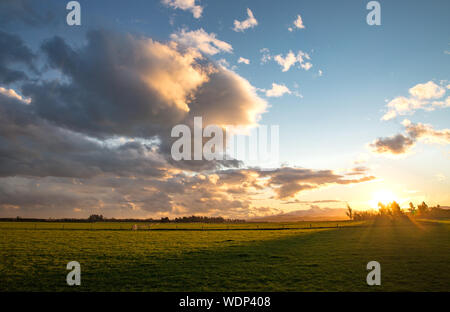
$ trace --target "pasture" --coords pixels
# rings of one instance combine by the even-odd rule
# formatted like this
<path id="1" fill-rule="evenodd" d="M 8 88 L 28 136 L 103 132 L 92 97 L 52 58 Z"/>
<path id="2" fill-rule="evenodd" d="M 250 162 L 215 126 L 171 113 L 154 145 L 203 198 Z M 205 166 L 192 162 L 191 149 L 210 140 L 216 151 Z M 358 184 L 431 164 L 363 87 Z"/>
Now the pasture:
<path id="1" fill-rule="evenodd" d="M 0 291 L 7 291 L 450 291 L 450 222 L 432 222 L 400 223 L 387 226 L 376 226 L 370 222 L 339 222 L 255 223 L 217 224 L 139 224 L 139 230 L 132 232 L 133 223 L 60 223 L 0 222 Z M 366 285 L 366 264 L 373 259 L 381 263 L 382 286 L 370 286 Z M 81 264 L 81 286 L 70 287 L 66 283 L 66 263 L 74 260 Z"/>

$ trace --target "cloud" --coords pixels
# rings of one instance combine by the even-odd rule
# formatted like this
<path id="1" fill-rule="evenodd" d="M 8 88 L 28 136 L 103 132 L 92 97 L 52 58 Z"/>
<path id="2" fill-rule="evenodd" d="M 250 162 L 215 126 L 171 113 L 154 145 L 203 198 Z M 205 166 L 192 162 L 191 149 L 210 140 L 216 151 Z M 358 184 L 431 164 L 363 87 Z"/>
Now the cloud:
<path id="1" fill-rule="evenodd" d="M 28 79 L 28 75 L 23 69 L 23 67 L 36 73 L 34 63 L 35 56 L 32 52 L 22 41 L 19 37 L 0 30 L 0 83 L 7 84 Z"/>
<path id="2" fill-rule="evenodd" d="M 283 204 L 309 204 L 307 205 L 314 204 L 323 204 L 328 203 L 326 204 L 332 203 L 330 204 L 337 203 L 335 204 L 344 202 L 345 201 L 333 199 L 319 200 L 311 200 L 313 201 L 295 199 L 293 200 L 283 202 Z"/>
<path id="3" fill-rule="evenodd" d="M 406 133 L 413 139 L 423 141 L 426 143 L 446 144 L 450 144 L 450 129 L 435 130 L 431 125 L 419 123 L 415 124 L 410 121 L 406 119 L 401 123 L 405 126 Z"/>
<path id="4" fill-rule="evenodd" d="M 219 59 L 217 62 L 218 65 L 223 67 L 228 68 L 230 67 L 230 65 L 228 61 L 226 59 L 222 58 L 223 59 Z"/>
<path id="5" fill-rule="evenodd" d="M 304 29 L 305 27 L 303 23 L 302 17 L 299 15 L 297 15 L 296 21 L 295 19 L 293 23 L 294 27 L 290 27 L 287 29 L 291 32 L 295 29 Z"/>
<path id="6" fill-rule="evenodd" d="M 289 198 L 305 190 L 316 189 L 333 184 L 360 183 L 374 178 L 365 176 L 353 180 L 350 175 L 339 175 L 330 170 L 320 170 L 289 168 L 267 171 L 239 167 L 239 161 L 182 163 L 173 161 L 170 156 L 171 137 L 169 132 L 175 124 L 191 124 L 193 116 L 202 116 L 204 124 L 255 126 L 267 108 L 267 102 L 256 94 L 256 89 L 245 79 L 236 73 L 209 60 L 198 48 L 186 47 L 175 41 L 161 43 L 150 38 L 105 31 L 91 31 L 83 44 L 74 47 L 58 36 L 45 41 L 36 53 L 44 66 L 59 76 L 57 80 L 38 75 L 37 79 L 24 79 L 14 90 L 3 86 L 0 92 L 0 210 L 3 215 L 72 216 L 75 209 L 80 217 L 95 213 L 116 217 L 139 217 L 196 214 L 232 216 L 253 215 L 266 210 L 255 207 L 252 196 L 269 199 L 274 194 L 274 199 Z"/>
<path id="7" fill-rule="evenodd" d="M 86 178 L 104 174 L 113 174 L 117 176 L 134 176 L 138 175 L 155 176 L 160 176 L 164 175 L 166 165 L 164 160 L 157 152 L 155 146 L 134 141 L 125 142 L 116 146 L 110 146 L 104 142 L 98 141 L 76 132 L 58 127 L 36 115 L 31 104 L 27 105 L 20 99 L 0 94 L 0 177 L 20 175 L 42 177 L 48 176 Z"/>
<path id="8" fill-rule="evenodd" d="M 434 143 L 437 144 L 450 144 L 450 129 L 436 130 L 430 125 L 419 123 L 415 124 L 406 119 L 402 123 L 405 128 L 406 135 L 402 134 L 398 134 L 392 137 L 380 138 L 377 139 L 369 145 L 375 153 L 398 155 L 408 153 L 413 146 L 419 141 L 430 144 Z"/>
<path id="9" fill-rule="evenodd" d="M 267 48 L 262 48 L 263 49 L 260 49 L 261 54 L 262 52 L 261 63 L 261 64 L 265 64 L 266 63 L 272 59 L 272 56 L 270 54 L 270 50 Z"/>
<path id="10" fill-rule="evenodd" d="M 275 84 L 277 83 L 272 83 L 272 88 L 268 90 L 265 91 L 266 96 L 271 97 L 280 97 L 287 93 L 287 94 L 291 94 L 292 93 L 285 85 Z"/>
<path id="11" fill-rule="evenodd" d="M 347 173 L 347 175 L 359 175 L 367 173 L 370 169 L 368 167 L 362 166 L 359 166 L 352 168 L 350 172 Z"/>
<path id="12" fill-rule="evenodd" d="M 202 28 L 194 31 L 187 31 L 183 29 L 177 33 L 171 34 L 170 38 L 184 46 L 188 47 L 192 47 L 197 49 L 203 53 L 210 55 L 214 55 L 223 52 L 232 53 L 233 49 L 231 45 L 226 42 L 220 40 L 216 38 L 216 34 L 212 33 L 208 34 Z"/>
<path id="13" fill-rule="evenodd" d="M 450 101 L 448 98 L 444 101 L 436 101 L 436 99 L 442 98 L 446 93 L 445 87 L 442 87 L 431 81 L 426 82 L 428 83 L 418 84 L 411 88 L 409 90 L 410 97 L 399 96 L 390 101 L 387 105 L 387 112 L 382 116 L 381 120 L 389 120 L 394 118 L 399 115 L 412 115 L 417 109 L 433 110 L 437 107 L 450 107 Z"/>
<path id="14" fill-rule="evenodd" d="M 138 38 L 130 35 L 99 31 L 88 33 L 87 45 L 75 50 L 65 43 L 63 39 L 56 37 L 45 42 L 42 48 L 48 59 L 49 66 L 65 75 L 71 83 L 51 81 L 24 85 L 23 94 L 32 98 L 38 115 L 68 129 L 97 137 L 123 136 L 138 137 L 167 136 L 174 124 L 187 123 L 195 116 L 203 116 L 205 125 L 210 122 L 234 125 L 238 123 L 245 125 L 255 124 L 267 105 L 257 94 L 248 81 L 228 69 L 215 65 L 204 57 L 195 49 L 178 49 L 177 44 L 170 42 L 166 44 L 155 41 L 149 38 Z"/>
<path id="15" fill-rule="evenodd" d="M 180 9 L 186 11 L 190 11 L 193 15 L 194 18 L 198 19 L 202 16 L 203 8 L 202 6 L 198 5 L 195 4 L 195 0 L 162 0 L 162 3 L 167 6 L 171 7 L 175 9 Z"/>
<path id="16" fill-rule="evenodd" d="M 416 98 L 422 100 L 426 99 L 441 98 L 445 93 L 445 88 L 439 86 L 430 80 L 429 82 L 422 84 L 418 84 L 415 86 L 409 89 L 409 93 Z"/>
<path id="17" fill-rule="evenodd" d="M 281 170 L 263 171 L 256 169 L 240 169 L 218 170 L 208 173 L 183 171 L 171 165 L 160 153 L 156 142 L 145 142 L 137 140 L 119 140 L 113 144 L 108 140 L 100 140 L 58 126 L 38 116 L 33 107 L 34 100 L 28 106 L 17 98 L 0 94 L 0 209 L 3 214 L 67 216 L 72 216 L 73 209 L 78 209 L 82 216 L 100 212 L 105 215 L 117 217 L 143 217 L 161 214 L 199 214 L 233 216 L 249 216 L 258 212 L 251 205 L 251 194 L 266 196 L 266 187 L 272 187 L 279 198 L 286 198 L 305 190 L 317 188 L 333 183 L 341 184 L 362 182 L 362 180 L 347 180 L 341 175 L 337 175 L 329 171 L 316 171 L 307 169 L 285 168 Z"/>
<path id="18" fill-rule="evenodd" d="M 439 107 L 441 108 L 450 107 L 450 96 L 449 96 L 444 100 L 438 101 L 434 101 L 430 104 L 432 104 L 432 108 L 430 109 L 434 109 L 434 107 Z"/>
<path id="19" fill-rule="evenodd" d="M 296 57 L 292 51 L 289 51 L 289 52 L 283 59 L 282 55 L 276 55 L 274 58 L 277 63 L 283 68 L 282 71 L 285 72 L 289 70 L 291 66 L 292 66 L 297 62 L 297 58 Z"/>
<path id="20" fill-rule="evenodd" d="M 386 154 L 384 153 L 391 154 L 403 154 L 408 152 L 410 148 L 414 146 L 415 142 L 410 138 L 401 134 L 397 134 L 397 135 L 389 137 L 379 138 L 370 144 L 370 146 L 375 153 Z"/>
<path id="21" fill-rule="evenodd" d="M 299 51 L 296 56 L 292 51 L 289 51 L 284 58 L 281 54 L 274 56 L 274 60 L 282 67 L 282 71 L 285 72 L 287 71 L 298 62 L 300 68 L 302 68 L 306 70 L 309 70 L 313 65 L 309 62 L 305 60 L 311 60 L 310 55 L 302 51 Z"/>
<path id="22" fill-rule="evenodd" d="M 174 44 L 164 44 L 148 38 L 140 38 L 116 33 L 95 31 L 88 34 L 87 45 L 75 50 L 57 36 L 43 43 L 42 49 L 48 60 L 49 66 L 65 75 L 70 82 L 44 81 L 39 84 L 26 84 L 22 92 L 33 99 L 34 105 L 39 116 L 49 120 L 62 127 L 97 137 L 120 135 L 135 137 L 150 137 L 157 134 L 168 125 L 181 121 L 188 114 L 190 99 L 199 87 L 209 80 L 208 72 L 198 67 L 196 62 L 203 57 L 194 50 L 179 52 Z"/>
<path id="23" fill-rule="evenodd" d="M 2 94 L 11 98 L 17 99 L 18 100 L 26 104 L 30 104 L 31 103 L 31 99 L 22 97 L 21 95 L 17 94 L 17 92 L 13 89 L 8 89 L 1 87 L 0 88 L 0 94 Z"/>
<path id="24" fill-rule="evenodd" d="M 242 32 L 247 29 L 250 28 L 252 28 L 258 25 L 258 22 L 254 16 L 252 12 L 248 7 L 247 10 L 248 17 L 247 19 L 242 21 L 234 20 L 234 26 L 233 30 L 237 32 Z"/>
<path id="25" fill-rule="evenodd" d="M 238 63 L 243 63 L 248 65 L 249 63 L 250 65 L 250 60 L 242 57 L 241 56 L 238 60 Z"/>
<path id="26" fill-rule="evenodd" d="M 52 25 L 56 23 L 55 9 L 55 5 L 49 1 L 44 7 L 35 1 L 29 0 L 2 0 L 0 3 L 0 26 L 5 26 L 17 27 L 17 23 L 28 26 L 37 27 Z"/>
<path id="27" fill-rule="evenodd" d="M 260 172 L 261 176 L 269 177 L 267 185 L 273 187 L 276 194 L 276 199 L 285 199 L 291 197 L 293 197 L 300 192 L 308 190 L 315 189 L 332 184 L 339 184 L 344 185 L 349 184 L 367 182 L 376 178 L 372 176 L 365 176 L 358 179 L 346 179 L 344 175 L 337 174 L 330 170 L 317 170 L 298 168 L 283 167 L 277 169 Z"/>

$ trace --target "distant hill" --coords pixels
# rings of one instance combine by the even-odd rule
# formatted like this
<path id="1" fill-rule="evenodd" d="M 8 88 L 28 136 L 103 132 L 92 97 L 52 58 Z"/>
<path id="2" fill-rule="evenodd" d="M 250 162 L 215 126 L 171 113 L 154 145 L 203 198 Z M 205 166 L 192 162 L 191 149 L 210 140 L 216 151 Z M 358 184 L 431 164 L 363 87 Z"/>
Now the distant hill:
<path id="1" fill-rule="evenodd" d="M 298 210 L 287 213 L 280 214 L 263 217 L 254 218 L 247 220 L 250 222 L 285 222 L 308 221 L 314 221 L 337 220 L 348 220 L 346 214 L 347 208 L 327 208 L 313 207 L 308 209 L 302 210 Z"/>

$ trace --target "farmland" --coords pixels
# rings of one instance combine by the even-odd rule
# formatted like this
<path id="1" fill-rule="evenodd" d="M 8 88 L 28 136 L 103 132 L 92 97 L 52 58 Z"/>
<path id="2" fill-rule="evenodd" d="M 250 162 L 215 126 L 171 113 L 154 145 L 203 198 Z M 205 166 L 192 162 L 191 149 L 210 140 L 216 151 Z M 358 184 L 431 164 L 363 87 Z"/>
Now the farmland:
<path id="1" fill-rule="evenodd" d="M 176 224 L 138 224 L 138 231 L 132 231 L 133 223 L 106 223 L 0 222 L 0 291 L 375 291 L 449 291 L 450 279 L 450 223 L 446 221 L 434 222 L 399 223 L 387 226 L 375 226 L 370 222 L 339 222 L 201 224 L 196 223 Z M 369 287 L 366 283 L 366 264 L 373 260 L 380 262 L 382 270 L 382 285 Z M 81 286 L 69 287 L 66 283 L 66 263 L 74 260 L 81 264 Z"/>

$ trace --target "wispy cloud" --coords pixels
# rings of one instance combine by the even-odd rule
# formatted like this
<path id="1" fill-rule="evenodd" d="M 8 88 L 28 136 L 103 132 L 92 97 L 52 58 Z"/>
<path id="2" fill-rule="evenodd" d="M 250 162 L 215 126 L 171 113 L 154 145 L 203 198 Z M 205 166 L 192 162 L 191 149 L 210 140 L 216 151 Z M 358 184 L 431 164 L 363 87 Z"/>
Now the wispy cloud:
<path id="1" fill-rule="evenodd" d="M 260 48 L 260 53 L 262 53 L 261 60 L 261 64 L 265 64 L 266 63 L 272 59 L 272 56 L 270 54 L 270 50 L 267 48 L 262 48 L 261 50 Z"/>
<path id="2" fill-rule="evenodd" d="M 299 67 L 305 70 L 308 70 L 313 66 L 308 60 L 312 59 L 311 58 L 308 53 L 306 53 L 300 50 L 296 55 L 291 51 L 289 51 L 283 58 L 283 55 L 279 54 L 273 57 L 274 60 L 282 67 L 282 71 L 285 72 L 287 71 L 293 66 L 297 63 L 299 64 Z"/>
<path id="3" fill-rule="evenodd" d="M 252 28 L 258 25 L 258 22 L 254 16 L 252 12 L 248 7 L 247 9 L 247 13 L 248 17 L 247 19 L 242 21 L 234 20 L 234 26 L 233 30 L 237 32 L 242 32 L 247 29 L 250 28 Z"/>
<path id="4" fill-rule="evenodd" d="M 242 57 L 239 57 L 238 62 L 239 63 L 243 63 L 248 65 L 249 63 L 250 65 L 250 60 Z"/>
<path id="5" fill-rule="evenodd" d="M 301 15 L 297 15 L 297 17 L 294 21 L 292 26 L 287 29 L 291 32 L 295 30 L 296 29 L 305 29 Z"/>
<path id="6" fill-rule="evenodd" d="M 267 97 L 280 97 L 284 95 L 285 94 L 289 94 L 293 93 L 289 90 L 290 89 L 283 84 L 272 83 L 272 88 L 266 91 L 265 93 Z"/>
<path id="7" fill-rule="evenodd" d="M 203 8 L 202 6 L 198 5 L 195 4 L 195 0 L 162 0 L 162 3 L 166 5 L 175 9 L 180 9 L 186 11 L 190 11 L 193 15 L 193 17 L 197 19 L 201 17 L 202 16 Z"/>
<path id="8" fill-rule="evenodd" d="M 381 120 L 389 120 L 394 118 L 399 115 L 408 115 L 413 114 L 417 109 L 433 110 L 437 107 L 450 107 L 450 98 L 438 101 L 441 98 L 445 95 L 446 91 L 444 87 L 438 85 L 432 81 L 428 81 L 427 83 L 418 84 L 409 89 L 410 97 L 400 96 L 396 97 L 387 104 L 387 112 L 382 116 Z"/>
<path id="9" fill-rule="evenodd" d="M 223 52 L 232 53 L 233 49 L 230 43 L 217 39 L 216 34 L 212 33 L 208 33 L 201 28 L 194 31 L 188 31 L 184 28 L 176 33 L 171 34 L 170 38 L 184 46 L 192 47 L 197 49 L 202 52 L 209 55 L 214 55 Z"/>

